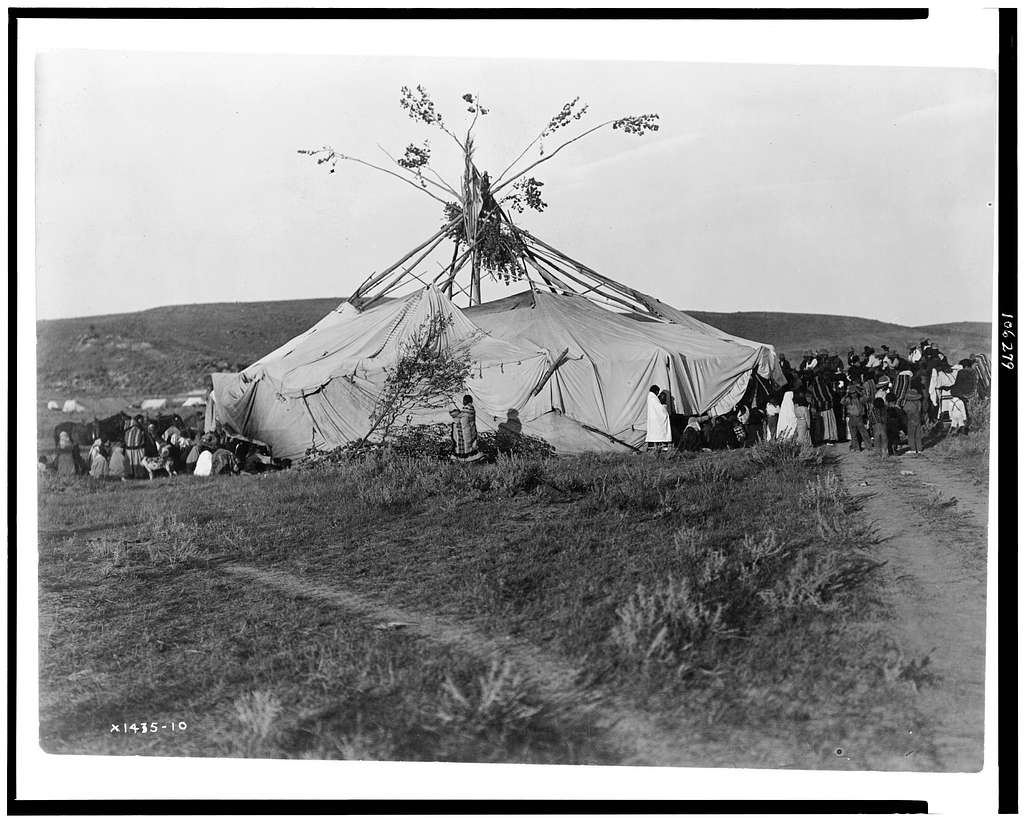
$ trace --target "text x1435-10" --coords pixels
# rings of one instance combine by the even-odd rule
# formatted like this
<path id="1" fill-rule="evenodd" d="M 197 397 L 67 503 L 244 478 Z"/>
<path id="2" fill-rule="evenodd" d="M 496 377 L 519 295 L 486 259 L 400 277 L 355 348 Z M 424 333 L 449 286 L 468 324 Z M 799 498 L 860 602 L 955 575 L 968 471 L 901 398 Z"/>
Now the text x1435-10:
<path id="1" fill-rule="evenodd" d="M 120 734 L 147 734 L 161 732 L 165 731 L 170 732 L 184 732 L 187 728 L 187 723 L 182 720 L 177 721 L 161 722 L 152 721 L 148 722 L 118 723 L 120 724 L 111 723 L 109 732 Z"/>

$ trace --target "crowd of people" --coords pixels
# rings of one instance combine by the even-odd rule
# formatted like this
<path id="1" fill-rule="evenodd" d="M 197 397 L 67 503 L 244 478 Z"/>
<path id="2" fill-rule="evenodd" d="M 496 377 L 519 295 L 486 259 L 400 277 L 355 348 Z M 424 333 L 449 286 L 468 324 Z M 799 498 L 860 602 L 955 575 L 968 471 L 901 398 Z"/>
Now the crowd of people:
<path id="1" fill-rule="evenodd" d="M 136 415 L 127 422 L 121 434 L 111 435 L 109 441 L 96 436 L 83 458 L 82 449 L 67 430 L 58 431 L 55 455 L 39 457 L 40 471 L 52 471 L 63 477 L 86 475 L 95 479 L 152 479 L 155 474 L 164 472 L 168 475 L 189 474 L 208 476 L 225 473 L 253 473 L 285 467 L 290 464 L 271 457 L 266 447 L 254 442 L 231 437 L 222 429 L 202 433 L 184 426 L 181 422 L 171 422 L 161 433 L 156 423 L 149 421 L 142 415 Z"/>
<path id="2" fill-rule="evenodd" d="M 925 433 L 940 425 L 947 434 L 969 433 L 972 401 L 987 396 L 991 383 L 990 363 L 983 353 L 953 363 L 926 338 L 902 356 L 885 344 L 878 351 L 867 345 L 860 354 L 851 347 L 845 358 L 822 349 L 807 353 L 795 368 L 781 354 L 778 361 L 786 382 L 782 386 L 754 374 L 744 396 L 732 410 L 722 414 L 677 414 L 671 393 L 653 384 L 647 396 L 646 449 L 666 452 L 673 448 L 690 451 L 742 448 L 763 440 L 792 439 L 809 446 L 847 442 L 854 451 L 872 450 L 883 456 L 922 453 Z M 290 461 L 274 459 L 265 445 L 227 434 L 223 429 L 201 433 L 186 427 L 176 414 L 160 426 L 142 415 L 126 416 L 113 435 L 95 436 L 85 455 L 67 430 L 56 431 L 56 453 L 39 458 L 39 468 L 64 476 L 87 475 L 96 479 L 151 479 L 158 472 L 204 476 L 225 473 L 252 473 L 289 467 Z M 452 460 L 472 462 L 482 459 L 472 396 L 464 395 L 461 407 L 451 409 Z M 511 442 L 523 432 L 517 411 L 510 408 L 507 419 L 497 426 L 497 450 L 515 449 Z"/>
<path id="3" fill-rule="evenodd" d="M 812 447 L 848 442 L 852 451 L 871 450 L 884 457 L 904 452 L 915 456 L 923 450 L 925 433 L 938 427 L 946 434 L 969 434 L 972 401 L 988 396 L 992 373 L 987 355 L 976 354 L 953 363 L 928 339 L 923 339 L 904 356 L 884 344 L 878 350 L 866 345 L 859 354 L 852 346 L 844 357 L 825 350 L 808 351 L 796 368 L 781 354 L 778 361 L 786 381 L 783 387 L 754 375 L 743 399 L 729 413 L 690 415 L 675 413 L 672 395 L 655 384 L 647 396 L 646 449 L 665 452 L 673 448 L 690 451 L 736 448 L 752 445 L 757 441 L 790 438 Z"/>

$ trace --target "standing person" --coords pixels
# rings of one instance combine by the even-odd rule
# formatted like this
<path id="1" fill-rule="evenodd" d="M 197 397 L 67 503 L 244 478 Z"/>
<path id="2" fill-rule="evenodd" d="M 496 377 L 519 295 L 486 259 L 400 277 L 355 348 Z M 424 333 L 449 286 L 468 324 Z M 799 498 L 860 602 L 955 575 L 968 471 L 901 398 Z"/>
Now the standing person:
<path id="1" fill-rule="evenodd" d="M 848 438 L 845 412 L 842 402 L 848 382 L 845 376 L 841 375 L 834 380 L 831 396 L 831 407 L 833 411 L 833 422 L 835 426 L 836 442 L 847 442 Z"/>
<path id="2" fill-rule="evenodd" d="M 143 419 L 141 415 L 136 415 L 125 433 L 125 453 L 130 468 L 127 476 L 134 478 L 141 478 L 147 476 L 142 463 L 145 453 L 146 435 L 142 425 Z"/>
<path id="3" fill-rule="evenodd" d="M 668 407 L 659 399 L 660 389 L 657 385 L 653 385 L 647 395 L 646 434 L 645 438 L 648 451 L 656 448 L 663 451 L 667 450 L 671 441 L 671 428 Z"/>
<path id="4" fill-rule="evenodd" d="M 875 397 L 872 403 L 870 415 L 874 438 L 874 447 L 879 453 L 880 457 L 885 458 L 891 453 L 891 448 L 887 434 L 887 413 L 885 400 L 880 397 Z"/>
<path id="5" fill-rule="evenodd" d="M 822 437 L 825 442 L 831 444 L 837 442 L 839 438 L 836 415 L 834 409 L 834 397 L 831 384 L 827 380 L 824 385 L 825 397 L 819 409 L 822 423 Z"/>
<path id="6" fill-rule="evenodd" d="M 152 457 L 158 456 L 162 443 L 155 423 L 151 422 L 147 424 L 145 431 L 144 450 L 145 456 Z"/>
<path id="7" fill-rule="evenodd" d="M 865 424 L 866 409 L 860 387 L 855 384 L 850 384 L 842 401 L 842 405 L 847 418 L 851 451 L 863 451 L 863 448 L 872 448 L 869 434 Z"/>
<path id="8" fill-rule="evenodd" d="M 897 403 L 896 395 L 892 392 L 886 396 L 885 402 L 886 404 L 886 433 L 888 444 L 888 454 L 893 455 L 898 453 L 901 426 L 903 426 L 903 414 Z"/>
<path id="9" fill-rule="evenodd" d="M 911 386 L 906 395 L 903 407 L 906 415 L 908 446 L 907 454 L 920 455 L 922 448 L 922 429 L 923 419 L 925 415 L 924 399 L 919 387 Z"/>
<path id="10" fill-rule="evenodd" d="M 478 449 L 478 437 L 475 419 L 475 408 L 472 397 L 466 394 L 463 398 L 463 405 L 461 410 L 455 409 L 450 410 L 450 415 L 453 419 L 451 426 L 451 433 L 454 446 L 454 452 L 452 459 L 467 462 L 479 460 L 482 456 Z"/>
<path id="11" fill-rule="evenodd" d="M 795 413 L 794 400 L 794 396 L 792 391 L 787 391 L 783 396 L 781 404 L 779 408 L 778 420 L 776 433 L 777 439 L 781 440 L 793 437 L 797 432 L 797 418 Z"/>
<path id="12" fill-rule="evenodd" d="M 811 413 L 806 396 L 801 395 L 799 398 L 794 399 L 794 404 L 793 409 L 796 420 L 796 426 L 795 435 L 798 443 L 809 447 L 812 445 L 811 428 Z"/>
<path id="13" fill-rule="evenodd" d="M 960 360 L 954 383 L 950 388 L 950 395 L 961 400 L 963 416 L 962 428 L 965 435 L 968 431 L 970 414 L 969 401 L 977 396 L 979 383 L 978 373 L 974 370 L 974 362 L 970 357 Z M 951 410 L 951 420 L 954 415 Z"/>
<path id="14" fill-rule="evenodd" d="M 104 479 L 108 476 L 109 470 L 107 458 L 103 455 L 103 444 L 101 439 L 97 438 L 93 442 L 88 454 L 89 464 L 89 476 L 96 479 Z"/>

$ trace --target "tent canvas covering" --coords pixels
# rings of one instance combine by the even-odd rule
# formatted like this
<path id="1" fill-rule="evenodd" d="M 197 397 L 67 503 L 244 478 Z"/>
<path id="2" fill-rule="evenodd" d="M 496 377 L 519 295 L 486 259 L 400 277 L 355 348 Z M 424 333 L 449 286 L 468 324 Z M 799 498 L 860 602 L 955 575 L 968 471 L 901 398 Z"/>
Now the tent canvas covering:
<path id="1" fill-rule="evenodd" d="M 646 320 L 602 308 L 579 294 L 532 291 L 462 310 L 431 284 L 402 298 L 378 301 L 361 310 L 347 301 L 304 332 L 239 373 L 214 373 L 212 415 L 232 432 L 268 442 L 277 457 L 299 457 L 311 447 L 331 448 L 367 435 L 375 401 L 407 338 L 435 314 L 451 318 L 442 343 L 468 351 L 473 366 L 464 391 L 473 395 L 480 430 L 495 428 L 511 408 L 518 409 L 525 433 L 543 437 L 561 452 L 613 450 L 642 443 L 645 433 L 646 395 L 653 383 L 670 390 L 677 412 L 725 412 L 732 408 L 745 391 L 753 370 L 767 377 L 779 374 L 775 353 L 771 346 L 733 337 L 651 298 L 652 309 L 659 317 Z M 446 409 L 414 413 L 413 423 L 449 422 Z"/>

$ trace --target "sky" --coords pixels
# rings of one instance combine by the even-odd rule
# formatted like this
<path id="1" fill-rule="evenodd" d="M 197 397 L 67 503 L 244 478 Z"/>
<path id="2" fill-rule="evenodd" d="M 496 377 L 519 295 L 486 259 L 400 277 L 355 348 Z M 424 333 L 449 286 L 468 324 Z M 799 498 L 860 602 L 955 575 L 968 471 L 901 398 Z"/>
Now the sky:
<path id="1" fill-rule="evenodd" d="M 591 108 L 581 126 L 628 114 L 658 112 L 661 130 L 640 138 L 603 128 L 534 170 L 549 208 L 519 218 L 525 227 L 585 264 L 685 310 L 810 312 L 853 315 L 911 325 L 991 319 L 995 143 L 995 74 L 981 69 L 552 60 L 186 54 L 57 50 L 39 57 L 36 66 L 36 237 L 37 317 L 48 318 L 115 313 L 171 304 L 348 296 L 371 272 L 387 267 L 440 227 L 441 205 L 405 184 L 360 165 L 342 162 L 333 175 L 296 151 L 325 146 L 384 165 L 408 143 L 430 139 L 436 169 L 451 181 L 462 171 L 457 149 L 441 132 L 411 121 L 398 104 L 401 85 L 423 85 L 452 124 L 464 122 L 463 92 L 477 93 L 491 112 L 474 129 L 479 168 L 499 172 L 567 101 L 577 96 Z M 497 284 L 485 286 L 485 299 L 509 292 Z M 549 154 L 561 140 L 545 141 Z"/>

